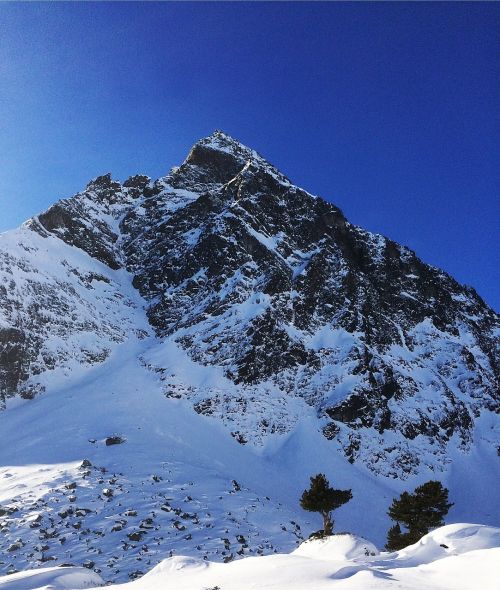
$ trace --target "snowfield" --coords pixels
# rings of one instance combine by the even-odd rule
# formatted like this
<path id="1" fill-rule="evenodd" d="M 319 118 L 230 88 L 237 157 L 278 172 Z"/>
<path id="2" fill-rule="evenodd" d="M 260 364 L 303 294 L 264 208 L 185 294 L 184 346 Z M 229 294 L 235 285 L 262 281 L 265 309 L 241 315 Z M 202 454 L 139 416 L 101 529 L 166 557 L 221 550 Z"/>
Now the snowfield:
<path id="1" fill-rule="evenodd" d="M 140 579 L 130 583 L 111 586 L 117 590 L 252 590 L 372 590 L 396 589 L 403 590 L 498 590 L 500 577 L 500 529 L 472 524 L 455 524 L 440 528 L 423 537 L 418 543 L 394 553 L 379 553 L 372 543 L 350 534 L 338 534 L 326 540 L 306 541 L 292 553 L 248 558 L 225 564 L 209 562 L 191 557 L 173 557 L 166 559 Z M 103 582 L 95 573 L 77 568 L 48 568 L 24 572 L 0 578 L 0 590 L 73 590 L 102 586 Z"/>

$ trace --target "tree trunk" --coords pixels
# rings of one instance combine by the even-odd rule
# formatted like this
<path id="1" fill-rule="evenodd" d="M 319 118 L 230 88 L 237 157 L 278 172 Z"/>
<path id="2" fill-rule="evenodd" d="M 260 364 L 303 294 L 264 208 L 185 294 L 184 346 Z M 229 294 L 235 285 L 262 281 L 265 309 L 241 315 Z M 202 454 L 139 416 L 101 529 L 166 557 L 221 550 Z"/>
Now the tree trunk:
<path id="1" fill-rule="evenodd" d="M 324 512 L 322 513 L 323 519 L 323 532 L 324 536 L 328 536 L 332 534 L 333 530 L 333 525 L 331 519 L 331 513 L 329 512 Z"/>

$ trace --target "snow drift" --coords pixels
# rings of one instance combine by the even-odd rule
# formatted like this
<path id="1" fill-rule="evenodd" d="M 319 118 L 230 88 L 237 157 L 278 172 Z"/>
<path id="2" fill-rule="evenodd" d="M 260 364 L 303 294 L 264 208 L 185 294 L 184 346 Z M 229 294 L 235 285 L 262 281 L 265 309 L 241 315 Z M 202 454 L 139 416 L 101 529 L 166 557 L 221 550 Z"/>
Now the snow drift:
<path id="1" fill-rule="evenodd" d="M 122 590 L 205 590 L 217 588 L 224 590 L 328 590 L 335 587 L 341 590 L 389 590 L 397 585 L 400 590 L 470 590 L 477 588 L 484 590 L 497 590 L 500 577 L 500 529 L 470 524 L 456 524 L 443 527 L 428 534 L 415 544 L 397 553 L 379 553 L 373 545 L 364 539 L 349 534 L 337 535 L 325 540 L 307 541 L 292 553 L 248 558 L 226 564 L 214 563 L 187 557 L 173 557 L 163 561 L 140 580 L 111 587 Z M 77 569 L 62 573 L 58 567 L 41 571 L 39 575 L 32 571 L 0 579 L 0 590 L 32 590 L 78 588 L 88 588 L 101 585 L 98 577 L 90 573 L 85 574 Z M 70 580 L 73 571 L 75 580 L 81 585 L 69 586 L 65 580 Z"/>

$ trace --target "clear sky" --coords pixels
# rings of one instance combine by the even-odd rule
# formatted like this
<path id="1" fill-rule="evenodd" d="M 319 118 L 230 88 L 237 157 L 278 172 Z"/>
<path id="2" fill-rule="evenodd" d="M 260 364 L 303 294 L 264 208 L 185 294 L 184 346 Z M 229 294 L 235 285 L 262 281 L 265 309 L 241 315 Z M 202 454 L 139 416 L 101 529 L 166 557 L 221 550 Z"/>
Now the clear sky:
<path id="1" fill-rule="evenodd" d="M 75 194 L 93 177 L 109 171 L 119 180 L 140 172 L 157 178 L 182 161 L 193 142 L 219 128 L 260 152 L 296 183 L 340 206 L 351 221 L 413 248 L 421 258 L 448 271 L 461 282 L 472 285 L 495 308 L 500 309 L 499 283 L 500 92 L 499 59 L 500 4 L 493 3 L 147 3 L 0 3 L 0 232 L 15 226 L 60 198 Z"/>

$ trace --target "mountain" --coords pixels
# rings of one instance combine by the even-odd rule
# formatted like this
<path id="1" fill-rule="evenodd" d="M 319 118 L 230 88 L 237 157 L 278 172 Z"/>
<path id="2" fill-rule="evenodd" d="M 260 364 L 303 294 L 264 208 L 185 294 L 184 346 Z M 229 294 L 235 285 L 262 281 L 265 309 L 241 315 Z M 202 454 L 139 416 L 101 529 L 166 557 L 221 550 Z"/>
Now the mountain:
<path id="1" fill-rule="evenodd" d="M 139 570 L 136 560 L 154 565 L 170 550 L 219 559 L 291 548 L 312 520 L 297 508 L 297 496 L 315 471 L 326 471 L 373 512 L 361 518 L 353 502 L 338 512 L 342 524 L 380 542 L 387 527 L 386 508 L 395 493 L 431 478 L 447 482 L 455 505 L 449 517 L 497 524 L 492 489 L 500 444 L 497 430 L 499 320 L 473 289 L 459 284 L 447 274 L 423 262 L 409 249 L 351 224 L 337 207 L 299 188 L 253 150 L 219 131 L 195 144 L 182 165 L 156 181 L 138 174 L 119 184 L 109 174 L 93 179 L 81 193 L 60 201 L 16 230 L 0 235 L 0 396 L 5 410 L 0 416 L 0 492 L 7 549 L 18 544 L 0 564 L 6 571 L 53 558 L 82 560 L 91 546 L 105 579 L 120 579 Z M 109 557 L 119 537 L 121 547 L 115 561 Z M 193 531 L 177 518 L 184 513 Z M 201 534 L 216 526 L 216 535 Z"/>

